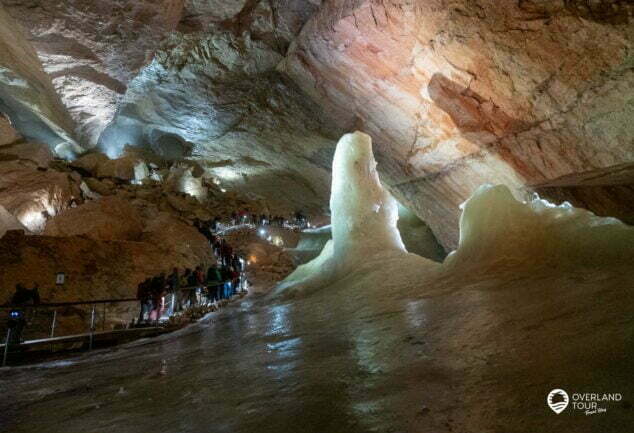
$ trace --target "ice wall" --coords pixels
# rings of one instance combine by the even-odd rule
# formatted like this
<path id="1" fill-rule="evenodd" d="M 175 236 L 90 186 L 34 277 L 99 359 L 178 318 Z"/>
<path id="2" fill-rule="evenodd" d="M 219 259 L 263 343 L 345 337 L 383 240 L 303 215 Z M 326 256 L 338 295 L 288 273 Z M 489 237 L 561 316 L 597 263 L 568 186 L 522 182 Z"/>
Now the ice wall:
<path id="1" fill-rule="evenodd" d="M 415 214 L 403 205 L 399 204 L 398 209 L 398 223 L 397 227 L 400 233 L 407 250 L 410 252 L 437 262 L 442 262 L 447 254 L 443 248 L 438 242 L 430 228 Z"/>
<path id="2" fill-rule="evenodd" d="M 302 231 L 298 242 L 295 248 L 287 248 L 285 250 L 291 257 L 295 265 L 300 265 L 306 263 L 315 258 L 319 255 L 327 243 L 331 238 L 331 226 L 327 225 L 316 229 L 307 229 Z"/>
<path id="3" fill-rule="evenodd" d="M 593 266 L 611 264 L 617 265 L 628 263 L 634 264 L 634 227 L 626 225 L 616 219 L 599 217 L 586 210 L 572 207 L 568 202 L 557 206 L 536 196 L 529 202 L 518 202 L 506 186 L 482 185 L 462 206 L 463 210 L 460 221 L 460 236 L 458 249 L 445 260 L 445 266 L 465 268 L 476 266 L 481 268 L 493 266 L 518 267 L 545 265 L 558 268 L 574 266 Z"/>

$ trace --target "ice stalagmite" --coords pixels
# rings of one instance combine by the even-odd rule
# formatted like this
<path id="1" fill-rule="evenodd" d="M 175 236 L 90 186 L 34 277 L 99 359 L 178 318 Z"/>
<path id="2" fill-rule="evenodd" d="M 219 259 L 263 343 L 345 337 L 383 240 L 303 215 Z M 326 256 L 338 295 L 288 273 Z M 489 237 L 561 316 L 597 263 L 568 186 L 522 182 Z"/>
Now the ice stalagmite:
<path id="1" fill-rule="evenodd" d="M 376 164 L 372 151 L 372 143 L 369 135 L 359 132 L 343 135 L 338 144 L 334 156 L 332 186 L 330 203 L 332 224 L 332 234 L 335 254 L 343 265 L 379 252 L 392 251 L 406 251 L 397 228 L 398 212 L 398 205 L 389 192 L 383 188 L 376 170 Z"/>
<path id="2" fill-rule="evenodd" d="M 376 162 L 373 155 L 371 138 L 367 134 L 356 132 L 343 136 L 338 143 L 333 161 L 331 203 L 332 239 L 326 245 L 319 256 L 310 262 L 301 266 L 280 285 L 278 291 L 293 285 L 323 286 L 344 275 L 360 264 L 378 256 L 407 255 L 397 227 L 398 213 L 398 205 L 390 193 L 383 188 L 376 170 Z"/>

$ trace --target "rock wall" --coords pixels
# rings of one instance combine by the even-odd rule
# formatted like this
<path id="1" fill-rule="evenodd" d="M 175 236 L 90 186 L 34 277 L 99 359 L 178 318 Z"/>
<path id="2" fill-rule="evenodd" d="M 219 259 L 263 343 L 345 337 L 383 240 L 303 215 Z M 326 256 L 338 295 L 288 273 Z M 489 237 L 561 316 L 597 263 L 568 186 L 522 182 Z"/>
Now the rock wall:
<path id="1" fill-rule="evenodd" d="M 134 77 L 141 67 L 151 60 L 154 50 L 165 34 L 175 28 L 181 16 L 184 0 L 148 0 L 131 2 L 118 0 L 8 0 L 3 2 L 12 16 L 30 31 L 30 40 L 51 77 L 55 87 L 78 126 L 77 134 L 83 143 L 94 146 L 100 134 L 114 114 L 118 98 L 125 93 L 128 82 Z"/>
<path id="2" fill-rule="evenodd" d="M 11 214 L 25 227 L 31 232 L 38 233 L 43 230 L 48 220 L 68 208 L 73 200 L 79 200 L 81 195 L 79 184 L 69 173 L 60 172 L 37 166 L 35 162 L 29 159 L 22 159 L 11 154 L 0 148 L 0 205 Z M 41 149 L 45 149 L 45 145 L 39 145 Z"/>
<path id="3" fill-rule="evenodd" d="M 332 0 L 327 2 L 295 0 L 169 0 L 136 2 L 75 0 L 69 1 L 5 0 L 5 7 L 31 31 L 30 39 L 79 126 L 80 137 L 113 157 L 121 156 L 128 145 L 151 152 L 168 161 L 199 161 L 197 178 L 213 179 L 225 189 L 268 200 L 273 208 L 322 212 L 326 209 L 335 139 L 346 131 L 361 129 L 374 138 L 378 169 L 393 195 L 428 224 L 446 250 L 457 247 L 459 206 L 483 183 L 506 184 L 516 198 L 525 199 L 535 191 L 554 201 L 568 200 L 601 215 L 617 216 L 631 223 L 634 186 L 631 163 L 634 158 L 633 102 L 632 4 L 620 1 L 467 0 Z"/>
<path id="4" fill-rule="evenodd" d="M 482 182 L 501 183 L 510 186 L 517 197 L 523 197 L 526 190 L 560 177 L 600 169 L 607 171 L 634 158 L 634 129 L 631 124 L 634 81 L 632 49 L 632 5 L 626 2 L 599 2 L 551 1 L 410 1 L 337 0 L 326 2 L 304 27 L 280 68 L 319 104 L 327 108 L 342 127 L 363 129 L 375 139 L 380 170 L 395 195 L 429 224 L 445 247 L 455 248 L 458 238 L 458 207 Z M 607 189 L 586 195 L 585 206 L 601 214 L 603 202 L 618 199 Z M 632 201 L 632 189 L 620 190 Z"/>
<path id="5" fill-rule="evenodd" d="M 14 127 L 20 131 L 26 138 L 46 143 L 62 157 L 71 157 L 79 150 L 73 138 L 74 126 L 52 84 L 51 79 L 44 71 L 37 54 L 27 39 L 27 35 L 18 23 L 14 21 L 0 4 L 0 113 L 9 117 Z"/>
<path id="6" fill-rule="evenodd" d="M 143 229 L 143 224 L 140 216 L 134 207 L 126 200 L 114 196 L 112 197 L 104 197 L 98 200 L 86 203 L 78 207 L 67 210 L 47 223 L 43 234 L 47 236 L 75 236 L 82 235 L 92 239 L 105 240 L 140 240 Z"/>
<path id="7" fill-rule="evenodd" d="M 146 67 L 130 84 L 114 120 L 102 134 L 99 147 L 111 157 L 119 156 L 127 145 L 149 150 L 169 160 L 190 159 L 198 161 L 206 174 L 217 179 L 226 188 L 256 197 L 265 197 L 273 207 L 292 211 L 303 208 L 323 210 L 327 201 L 330 180 L 329 167 L 335 138 L 324 114 L 291 82 L 283 78 L 275 69 L 282 56 L 263 41 L 252 39 L 248 33 L 238 36 L 229 31 L 214 34 L 174 34 L 165 41 L 152 64 Z"/>

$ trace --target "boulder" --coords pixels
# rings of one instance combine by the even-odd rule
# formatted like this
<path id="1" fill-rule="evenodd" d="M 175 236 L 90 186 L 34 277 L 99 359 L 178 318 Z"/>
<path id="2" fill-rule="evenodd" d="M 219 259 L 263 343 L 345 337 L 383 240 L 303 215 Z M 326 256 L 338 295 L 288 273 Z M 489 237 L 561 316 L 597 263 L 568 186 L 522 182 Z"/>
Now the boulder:
<path id="1" fill-rule="evenodd" d="M 97 152 L 92 152 L 84 155 L 69 163 L 70 166 L 84 171 L 94 176 L 95 176 L 97 172 L 97 168 L 100 164 L 105 162 L 110 159 L 104 154 Z"/>
<path id="2" fill-rule="evenodd" d="M 55 156 L 53 154 L 47 145 L 33 142 L 19 142 L 6 146 L 0 147 L 0 155 L 15 157 L 20 160 L 31 161 L 38 167 L 47 168 Z"/>
<path id="3" fill-rule="evenodd" d="M 109 240 L 138 240 L 141 236 L 143 229 L 143 223 L 137 211 L 130 203 L 115 196 L 111 196 L 88 202 L 75 208 L 69 209 L 49 221 L 43 235 L 54 236 L 72 236 L 81 235 L 92 239 Z"/>
<path id="4" fill-rule="evenodd" d="M 109 177 L 128 181 L 134 179 L 134 166 L 136 161 L 132 159 L 123 157 L 125 158 L 114 159 L 110 160 L 110 159 L 100 162 L 97 168 L 96 176 L 100 178 Z"/>
<path id="5" fill-rule="evenodd" d="M 107 181 L 101 181 L 95 178 L 84 178 L 85 183 L 89 189 L 99 194 L 104 196 L 111 195 L 115 194 L 116 185 L 111 182 Z"/>
<path id="6" fill-rule="evenodd" d="M 167 193 L 166 198 L 167 202 L 176 210 L 180 212 L 193 212 L 194 208 L 185 197 L 171 193 Z"/>
<path id="7" fill-rule="evenodd" d="M 98 199 L 102 196 L 99 193 L 92 191 L 85 181 L 82 180 L 79 187 L 84 198 L 95 200 L 93 199 Z"/>
<path id="8" fill-rule="evenodd" d="M 144 161 L 134 156 L 123 156 L 125 157 L 110 160 L 110 159 L 102 161 L 98 164 L 96 171 L 96 176 L 100 178 L 107 177 L 128 181 L 134 181 L 139 182 L 148 177 L 149 175 L 149 170 Z"/>

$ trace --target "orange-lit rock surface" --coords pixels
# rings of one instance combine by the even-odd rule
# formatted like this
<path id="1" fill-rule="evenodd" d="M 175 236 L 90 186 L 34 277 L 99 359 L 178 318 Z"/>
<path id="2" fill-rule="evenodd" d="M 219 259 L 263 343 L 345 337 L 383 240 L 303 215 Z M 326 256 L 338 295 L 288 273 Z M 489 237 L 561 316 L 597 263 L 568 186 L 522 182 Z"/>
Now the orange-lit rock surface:
<path id="1" fill-rule="evenodd" d="M 631 126 L 634 79 L 631 54 L 632 26 L 627 23 L 632 8 L 624 3 L 598 2 L 588 9 L 582 2 L 506 1 L 482 0 L 474 1 L 340 1 L 325 2 L 297 37 L 280 69 L 287 73 L 311 98 L 329 109 L 343 127 L 363 129 L 375 139 L 379 169 L 398 198 L 419 213 L 446 247 L 456 247 L 459 206 L 481 183 L 505 183 L 521 198 L 527 187 L 563 176 L 616 166 L 634 158 L 634 130 Z M 599 211 L 602 201 L 610 200 L 611 192 L 606 190 L 584 203 L 590 209 Z"/>
<path id="2" fill-rule="evenodd" d="M 139 240 L 143 229 L 141 218 L 135 208 L 127 201 L 115 196 L 109 196 L 85 203 L 79 207 L 68 209 L 48 222 L 43 234 L 49 236 L 70 236 L 81 235 L 92 239 L 111 240 Z"/>

